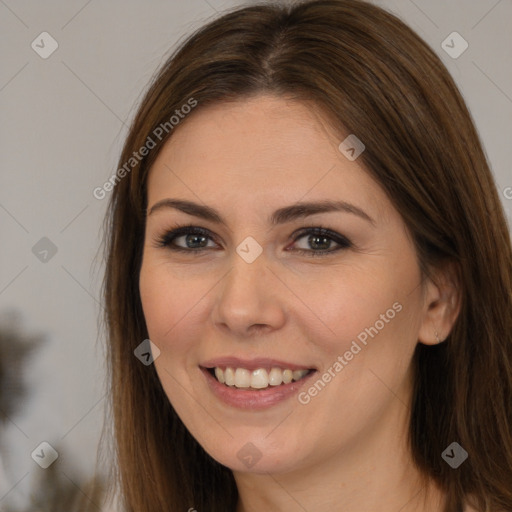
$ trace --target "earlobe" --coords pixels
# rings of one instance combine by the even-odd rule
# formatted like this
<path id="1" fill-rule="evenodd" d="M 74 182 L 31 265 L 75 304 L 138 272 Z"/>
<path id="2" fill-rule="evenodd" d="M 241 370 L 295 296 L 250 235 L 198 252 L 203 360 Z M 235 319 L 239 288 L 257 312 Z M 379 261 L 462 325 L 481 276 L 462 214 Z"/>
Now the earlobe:
<path id="1" fill-rule="evenodd" d="M 449 335 L 454 325 L 459 314 L 461 301 L 460 290 L 457 268 L 454 264 L 447 264 L 442 271 L 438 272 L 434 279 L 428 279 L 425 285 L 424 306 L 422 322 L 418 334 L 418 342 L 428 345 L 435 345 L 444 342 Z"/>

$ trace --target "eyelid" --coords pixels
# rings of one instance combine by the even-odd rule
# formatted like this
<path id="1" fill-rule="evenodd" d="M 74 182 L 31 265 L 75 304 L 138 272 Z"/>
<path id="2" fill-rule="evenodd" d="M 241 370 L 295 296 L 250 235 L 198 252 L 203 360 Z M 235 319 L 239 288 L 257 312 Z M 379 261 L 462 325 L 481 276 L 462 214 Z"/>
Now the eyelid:
<path id="1" fill-rule="evenodd" d="M 167 229 L 162 235 L 157 235 L 154 240 L 156 248 L 166 248 L 173 251 L 199 255 L 204 254 L 206 250 L 213 248 L 209 247 L 205 247 L 196 249 L 177 246 L 172 243 L 177 238 L 191 234 L 198 234 L 207 237 L 218 245 L 218 237 L 208 229 L 196 225 L 190 224 L 185 225 L 179 224 L 174 224 L 171 228 Z M 308 235 L 316 236 L 325 236 L 339 246 L 334 249 L 319 250 L 317 251 L 310 249 L 299 249 L 289 250 L 299 254 L 311 256 L 323 256 L 353 247 L 353 243 L 344 235 L 318 224 L 313 225 L 304 226 L 294 231 L 290 236 L 288 240 L 295 243 L 300 239 Z"/>
<path id="2" fill-rule="evenodd" d="M 199 234 L 209 238 L 218 244 L 217 237 L 209 229 L 190 224 L 184 225 L 176 224 L 165 231 L 160 235 L 156 235 L 155 239 L 156 247 L 168 247 L 172 245 L 171 242 L 180 237 L 190 234 Z M 182 249 L 187 252 L 199 252 L 196 250 L 180 248 Z M 173 246 L 172 249 L 180 250 L 179 246 Z"/>
<path id="3" fill-rule="evenodd" d="M 304 227 L 297 230 L 290 237 L 293 241 L 294 244 L 300 239 L 308 235 L 313 236 L 324 236 L 334 242 L 339 247 L 323 250 L 318 250 L 318 251 L 302 249 L 294 249 L 293 252 L 310 257 L 321 256 L 327 257 L 333 255 L 349 248 L 353 248 L 354 244 L 344 235 L 330 229 L 317 224 L 317 225 Z"/>
<path id="4" fill-rule="evenodd" d="M 292 233 L 289 238 L 295 242 L 300 238 L 304 236 L 309 234 L 318 235 L 324 235 L 336 241 L 343 242 L 351 244 L 351 241 L 344 235 L 328 228 L 324 227 L 319 224 L 314 224 L 316 225 L 307 226 L 300 228 Z"/>

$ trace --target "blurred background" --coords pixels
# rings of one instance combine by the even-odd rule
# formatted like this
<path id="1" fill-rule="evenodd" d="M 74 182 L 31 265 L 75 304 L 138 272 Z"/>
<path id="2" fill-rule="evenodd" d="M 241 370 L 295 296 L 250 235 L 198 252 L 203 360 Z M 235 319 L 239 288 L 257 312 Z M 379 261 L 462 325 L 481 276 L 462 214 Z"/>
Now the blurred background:
<path id="1" fill-rule="evenodd" d="M 154 71 L 185 36 L 225 9 L 253 3 L 215 0 L 148 0 L 72 0 L 68 1 L 0 0 L 0 163 L 0 224 L 3 243 L 0 252 L 0 510 L 69 510 L 79 496 L 93 498 L 87 483 L 95 474 L 96 454 L 102 428 L 105 399 L 104 336 L 99 321 L 102 310 L 100 291 L 103 270 L 101 232 L 108 196 L 98 200 L 93 194 L 116 170 L 121 146 L 136 107 Z M 398 15 L 428 43 L 448 67 L 469 106 L 485 148 L 511 225 L 512 221 L 512 63 L 511 0 L 373 0 L 377 4 Z M 93 509 L 106 511 L 98 500 Z"/>

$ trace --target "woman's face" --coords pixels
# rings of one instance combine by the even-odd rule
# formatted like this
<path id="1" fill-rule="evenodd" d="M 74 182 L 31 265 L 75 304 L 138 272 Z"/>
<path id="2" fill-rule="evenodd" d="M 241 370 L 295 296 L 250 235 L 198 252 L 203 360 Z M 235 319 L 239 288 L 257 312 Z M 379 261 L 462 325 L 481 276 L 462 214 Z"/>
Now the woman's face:
<path id="1" fill-rule="evenodd" d="M 148 213 L 140 282 L 141 299 L 150 339 L 161 351 L 154 363 L 165 393 L 189 431 L 213 458 L 236 471 L 276 473 L 304 469 L 327 461 L 342 451 L 348 457 L 357 456 L 358 451 L 406 432 L 411 385 L 410 361 L 425 321 L 427 308 L 415 251 L 402 220 L 378 184 L 371 179 L 358 159 L 338 148 L 342 140 L 329 127 L 318 111 L 304 103 L 263 95 L 249 100 L 200 108 L 183 121 L 156 159 L 148 178 Z M 203 231 L 180 232 L 173 238 L 167 233 L 176 227 L 191 225 Z M 215 366 L 218 374 L 223 383 L 212 376 Z"/>

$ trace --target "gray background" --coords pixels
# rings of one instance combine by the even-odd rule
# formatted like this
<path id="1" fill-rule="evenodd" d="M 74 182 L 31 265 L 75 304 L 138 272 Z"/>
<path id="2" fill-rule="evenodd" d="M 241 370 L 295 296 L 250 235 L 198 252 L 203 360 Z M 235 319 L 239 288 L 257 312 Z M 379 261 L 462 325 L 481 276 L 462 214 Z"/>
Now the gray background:
<path id="1" fill-rule="evenodd" d="M 0 255 L 0 310 L 3 324 L 19 313 L 23 333 L 44 335 L 45 340 L 27 366 L 26 378 L 31 390 L 20 415 L 12 417 L 2 438 L 10 452 L 3 462 L 8 472 L 7 480 L 0 475 L 0 501 L 6 493 L 21 500 L 44 470 L 39 468 L 29 455 L 44 440 L 59 449 L 59 470 L 71 479 L 94 471 L 96 448 L 103 422 L 104 388 L 103 335 L 97 327 L 101 309 L 99 291 L 103 269 L 100 250 L 100 228 L 108 199 L 96 200 L 91 193 L 115 172 L 121 145 L 136 105 L 151 76 L 177 42 L 219 12 L 244 2 L 212 0 L 168 1 L 75 0 L 71 1 L 0 0 L 1 67 L 0 71 L 1 149 L 0 217 L 2 240 Z M 497 181 L 510 223 L 512 207 L 511 139 L 512 111 L 512 31 L 512 1 L 499 0 L 374 0 L 378 4 L 399 15 L 431 45 L 449 68 L 470 108 Z M 43 60 L 30 45 L 43 30 L 51 34 L 60 47 L 48 58 Z M 455 30 L 469 42 L 469 48 L 456 60 L 448 55 L 440 45 Z M 48 237 L 57 248 L 57 254 L 42 263 L 31 250 L 42 237 Z"/>

